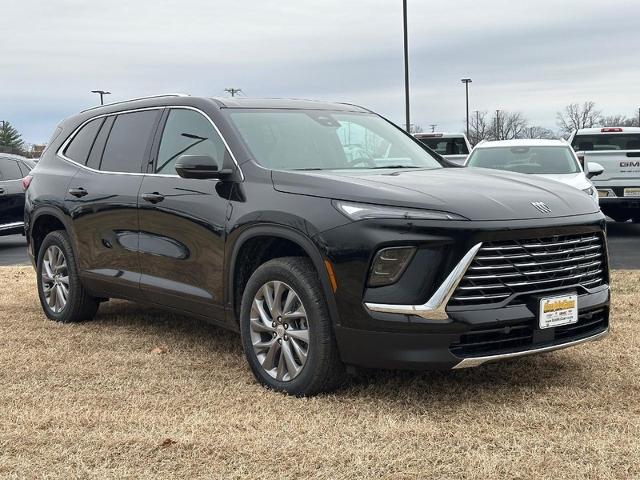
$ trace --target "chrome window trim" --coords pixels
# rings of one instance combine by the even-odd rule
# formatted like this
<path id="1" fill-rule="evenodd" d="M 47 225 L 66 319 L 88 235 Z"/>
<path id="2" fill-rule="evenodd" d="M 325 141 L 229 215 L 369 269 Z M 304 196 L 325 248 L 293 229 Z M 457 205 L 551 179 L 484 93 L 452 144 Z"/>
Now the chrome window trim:
<path id="1" fill-rule="evenodd" d="M 605 331 L 583 338 L 553 345 L 514 352 L 480 357 L 470 357 L 464 358 L 451 369 L 458 369 L 475 367 L 484 363 L 535 354 L 549 352 L 577 345 L 588 342 L 601 340 L 609 334 L 609 327 Z"/>
<path id="2" fill-rule="evenodd" d="M 203 111 L 198 108 L 184 105 L 179 105 L 175 106 L 170 105 L 166 106 L 161 106 L 145 107 L 106 113 L 94 116 L 81 123 L 70 135 L 57 150 L 56 155 L 60 158 L 76 166 L 95 173 L 117 175 L 150 176 L 160 177 L 179 178 L 179 175 L 167 174 L 145 173 L 127 172 L 107 171 L 97 170 L 82 164 L 64 155 L 64 151 L 82 128 L 88 123 L 99 118 L 137 112 L 146 111 L 168 109 L 183 109 L 195 111 L 207 119 L 221 139 L 240 173 L 241 180 L 244 181 L 245 177 L 236 158 L 227 141 L 217 126 L 209 116 Z"/>
<path id="3" fill-rule="evenodd" d="M 392 304 L 364 303 L 369 310 L 377 312 L 410 315 L 416 315 L 429 320 L 439 320 L 443 321 L 448 320 L 448 316 L 445 310 L 448 302 L 474 259 L 476 254 L 481 247 L 483 243 L 478 243 L 471 248 L 454 268 L 427 302 L 421 305 L 404 305 Z"/>

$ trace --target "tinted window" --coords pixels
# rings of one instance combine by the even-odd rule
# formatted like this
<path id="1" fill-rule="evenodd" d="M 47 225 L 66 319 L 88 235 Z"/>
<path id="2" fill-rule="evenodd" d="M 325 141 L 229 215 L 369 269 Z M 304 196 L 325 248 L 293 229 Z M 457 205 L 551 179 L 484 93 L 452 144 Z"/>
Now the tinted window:
<path id="1" fill-rule="evenodd" d="M 516 147 L 495 147 L 474 149 L 467 163 L 467 167 L 478 167 L 530 174 L 566 174 L 579 173 L 580 169 L 569 146 L 518 146 Z"/>
<path id="2" fill-rule="evenodd" d="M 18 162 L 18 165 L 21 171 L 22 175 L 23 178 L 28 175 L 31 170 L 33 167 L 33 165 L 30 165 L 25 162 Z"/>
<path id="3" fill-rule="evenodd" d="M 104 119 L 100 118 L 91 121 L 81 128 L 79 132 L 75 135 L 70 143 L 64 151 L 65 156 L 75 161 L 84 165 L 86 162 L 97 133 Z"/>
<path id="4" fill-rule="evenodd" d="M 573 148 L 577 151 L 623 150 L 640 150 L 640 134 L 599 134 L 595 135 L 576 135 L 572 142 Z"/>
<path id="5" fill-rule="evenodd" d="M 118 115 L 115 120 L 104 150 L 100 170 L 106 171 L 135 173 L 141 171 L 141 166 L 145 158 L 149 142 L 155 123 L 158 114 L 158 110 L 152 110 Z"/>
<path id="6" fill-rule="evenodd" d="M 0 179 L 6 181 L 11 180 L 15 180 L 23 178 L 23 176 L 18 166 L 18 164 L 15 160 L 5 159 L 0 159 Z"/>
<path id="7" fill-rule="evenodd" d="M 213 158 L 222 166 L 226 150 L 223 142 L 208 119 L 194 111 L 183 109 L 172 109 L 169 114 L 162 136 L 155 173 L 166 174 L 175 174 L 175 164 L 181 155 L 207 155 Z"/>
<path id="8" fill-rule="evenodd" d="M 423 143 L 440 155 L 458 155 L 463 154 L 465 155 L 469 153 L 466 143 L 463 138 L 460 137 L 454 138 L 423 137 L 424 138 L 417 138 Z"/>
<path id="9" fill-rule="evenodd" d="M 86 165 L 91 168 L 95 169 L 99 169 L 100 163 L 105 146 L 106 141 L 116 116 L 108 116 L 104 122 L 95 140 L 90 152 Z"/>

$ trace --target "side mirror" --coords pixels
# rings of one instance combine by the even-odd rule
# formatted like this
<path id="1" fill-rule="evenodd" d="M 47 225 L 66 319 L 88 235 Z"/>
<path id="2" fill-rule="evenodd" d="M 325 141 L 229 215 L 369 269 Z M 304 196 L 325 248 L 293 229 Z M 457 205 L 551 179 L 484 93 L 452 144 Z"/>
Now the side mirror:
<path id="1" fill-rule="evenodd" d="M 596 176 L 600 175 L 604 172 L 604 168 L 601 164 L 594 162 L 587 162 L 586 169 L 586 175 L 589 179 Z"/>
<path id="2" fill-rule="evenodd" d="M 214 158 L 208 155 L 181 155 L 178 159 L 175 165 L 175 169 L 179 176 L 183 178 L 200 179 L 205 179 L 222 178 L 227 176 L 232 173 L 230 169 L 220 169 L 218 164 Z"/>

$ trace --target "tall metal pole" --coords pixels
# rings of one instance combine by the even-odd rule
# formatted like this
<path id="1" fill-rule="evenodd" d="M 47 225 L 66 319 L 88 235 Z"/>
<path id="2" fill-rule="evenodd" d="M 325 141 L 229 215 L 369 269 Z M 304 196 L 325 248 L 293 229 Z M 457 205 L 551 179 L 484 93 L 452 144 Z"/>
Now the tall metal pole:
<path id="1" fill-rule="evenodd" d="M 93 93 L 99 94 L 100 98 L 100 104 L 103 105 L 104 105 L 104 95 L 107 95 L 112 93 L 107 91 L 101 90 L 94 90 L 90 92 Z"/>
<path id="2" fill-rule="evenodd" d="M 407 0 L 403 0 L 403 21 L 404 43 L 404 63 L 405 85 L 405 97 L 406 131 L 410 133 L 410 108 L 409 85 L 409 75 L 408 42 L 407 13 Z"/>
<path id="3" fill-rule="evenodd" d="M 501 140 L 500 135 L 500 117 L 499 119 L 500 109 L 496 110 L 496 140 Z"/>
<path id="4" fill-rule="evenodd" d="M 468 139 L 469 137 L 469 83 L 472 83 L 472 80 L 469 78 L 465 78 L 460 81 L 465 84 L 466 96 L 466 135 Z"/>

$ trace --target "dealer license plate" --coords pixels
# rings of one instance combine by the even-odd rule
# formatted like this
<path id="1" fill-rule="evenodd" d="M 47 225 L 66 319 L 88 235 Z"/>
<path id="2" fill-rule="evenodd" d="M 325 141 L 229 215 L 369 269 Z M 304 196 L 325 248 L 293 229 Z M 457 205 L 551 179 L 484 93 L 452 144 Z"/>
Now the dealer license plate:
<path id="1" fill-rule="evenodd" d="M 577 295 L 567 295 L 563 296 L 540 299 L 540 310 L 539 325 L 541 329 L 550 328 L 570 324 L 577 323 L 578 319 L 578 299 Z"/>
<path id="2" fill-rule="evenodd" d="M 625 188 L 624 191 L 624 196 L 627 197 L 640 197 L 640 188 Z"/>

